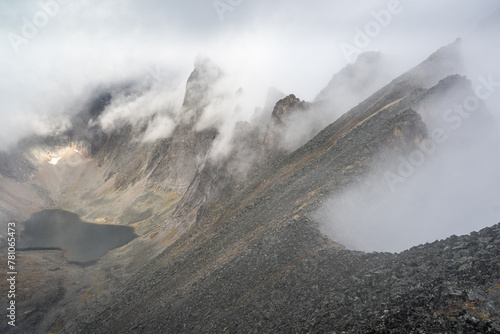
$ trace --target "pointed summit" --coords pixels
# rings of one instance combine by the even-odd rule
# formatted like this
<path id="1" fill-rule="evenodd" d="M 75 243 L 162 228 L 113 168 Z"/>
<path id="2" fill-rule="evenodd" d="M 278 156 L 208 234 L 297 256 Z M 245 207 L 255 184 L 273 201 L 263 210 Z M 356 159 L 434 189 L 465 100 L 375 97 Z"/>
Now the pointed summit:
<path id="1" fill-rule="evenodd" d="M 187 81 L 186 87 L 186 91 L 183 104 L 183 113 L 181 120 L 185 123 L 193 123 L 199 118 L 204 108 L 208 103 L 208 94 L 211 88 L 223 75 L 223 71 L 208 58 L 203 56 L 198 56 L 195 61 L 194 69 Z"/>

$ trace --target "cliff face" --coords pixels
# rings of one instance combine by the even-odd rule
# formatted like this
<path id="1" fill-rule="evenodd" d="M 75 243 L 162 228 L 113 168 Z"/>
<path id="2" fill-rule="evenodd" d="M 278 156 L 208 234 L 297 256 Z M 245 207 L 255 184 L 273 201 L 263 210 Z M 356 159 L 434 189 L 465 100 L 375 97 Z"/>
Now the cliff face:
<path id="1" fill-rule="evenodd" d="M 61 136 L 42 158 L 57 153 L 55 147 L 61 147 L 61 160 L 54 166 L 33 157 L 33 148 L 41 152 L 35 141 L 20 148 L 16 162 L 3 163 L 0 177 L 2 220 L 23 219 L 41 208 L 56 207 L 78 213 L 87 221 L 132 225 L 140 237 L 120 249 L 112 251 L 86 270 L 66 264 L 58 256 L 27 251 L 22 269 L 42 279 L 38 292 L 33 292 L 35 282 L 29 279 L 21 289 L 20 307 L 32 309 L 19 318 L 19 327 L 11 331 L 40 332 L 54 330 L 69 333 L 156 332 L 399 332 L 403 330 L 483 332 L 500 330 L 498 286 L 498 271 L 500 230 L 497 225 L 474 234 L 416 247 L 399 254 L 352 252 L 323 235 L 314 216 L 326 198 L 340 194 L 352 185 L 364 183 L 368 175 L 383 178 L 384 172 L 393 167 L 391 156 L 413 151 L 431 135 L 424 121 L 445 97 L 448 104 L 470 91 L 470 82 L 456 74 L 457 68 L 448 61 L 456 58 L 456 44 L 439 50 L 423 63 L 394 80 L 357 105 L 294 151 L 278 145 L 284 132 L 269 132 L 287 128 L 289 118 L 327 104 L 303 102 L 291 95 L 277 102 L 269 126 L 238 122 L 232 151 L 223 158 L 212 158 L 210 151 L 219 134 L 216 127 L 198 131 L 195 126 L 209 102 L 210 90 L 223 74 L 208 61 L 199 61 L 187 82 L 185 99 L 177 125 L 169 138 L 143 144 L 134 139 L 142 129 L 126 126 L 95 138 L 87 134 L 81 137 Z M 319 96 L 327 101 L 340 83 L 334 80 Z M 26 206 L 15 205 L 14 184 Z M 370 55 L 363 61 L 377 63 L 379 55 Z M 43 266 L 65 268 L 50 272 Z M 100 112 L 94 111 L 91 116 L 97 119 Z"/>

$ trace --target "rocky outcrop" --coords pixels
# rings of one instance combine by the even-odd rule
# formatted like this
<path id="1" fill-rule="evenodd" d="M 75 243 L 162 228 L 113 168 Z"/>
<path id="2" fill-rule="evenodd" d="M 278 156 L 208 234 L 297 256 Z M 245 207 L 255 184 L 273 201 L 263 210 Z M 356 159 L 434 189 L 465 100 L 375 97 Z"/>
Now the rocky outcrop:
<path id="1" fill-rule="evenodd" d="M 219 67 L 213 63 L 210 59 L 200 56 L 195 60 L 195 68 L 187 80 L 185 97 L 182 108 L 181 122 L 187 124 L 194 125 L 199 119 L 204 109 L 210 101 L 209 100 L 210 92 L 216 82 L 223 77 L 223 74 Z"/>
<path id="2" fill-rule="evenodd" d="M 303 111 L 307 108 L 307 104 L 303 101 L 297 98 L 292 93 L 283 99 L 279 100 L 276 104 L 272 113 L 272 119 L 275 123 L 280 124 L 285 123 L 285 119 L 289 117 L 294 113 Z"/>
<path id="3" fill-rule="evenodd" d="M 282 139 L 288 128 L 290 120 L 294 117 L 303 113 L 310 108 L 310 104 L 302 101 L 294 95 L 290 94 L 276 103 L 271 115 L 271 120 L 268 124 L 265 133 L 263 143 L 264 151 L 269 157 L 277 154 L 280 155 L 282 150 L 283 150 Z"/>

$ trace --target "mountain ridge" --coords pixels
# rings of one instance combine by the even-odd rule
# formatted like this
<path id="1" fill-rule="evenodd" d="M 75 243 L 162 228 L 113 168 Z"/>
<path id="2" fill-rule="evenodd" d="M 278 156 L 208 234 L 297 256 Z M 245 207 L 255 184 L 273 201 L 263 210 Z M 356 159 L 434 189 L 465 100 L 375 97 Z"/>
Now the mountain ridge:
<path id="1" fill-rule="evenodd" d="M 277 138 L 272 146 L 263 139 L 271 128 L 240 122 L 235 149 L 224 159 L 211 159 L 210 150 L 218 135 L 216 128 L 192 131 L 208 102 L 206 94 L 222 74 L 211 62 L 200 60 L 188 81 L 181 119 L 171 137 L 151 143 L 133 141 L 137 130 L 128 125 L 99 137 L 97 146 L 75 140 L 72 156 L 64 156 L 55 167 L 44 163 L 34 178 L 26 177 L 40 165 L 34 164 L 16 177 L 33 211 L 44 206 L 63 207 L 95 223 L 103 221 L 133 226 L 140 237 L 118 250 L 104 255 L 92 273 L 66 266 L 49 254 L 42 261 L 64 266 L 66 273 L 58 271 L 54 286 L 43 289 L 56 297 L 44 309 L 33 310 L 20 319 L 20 330 L 28 331 L 61 329 L 60 333 L 157 332 L 249 332 L 297 331 L 302 332 L 396 332 L 401 329 L 476 331 L 500 332 L 498 295 L 495 288 L 499 278 L 497 267 L 500 230 L 497 225 L 469 235 L 416 247 L 399 254 L 354 252 L 324 235 L 313 215 L 329 196 L 341 193 L 354 184 L 364 184 L 368 175 L 380 176 L 393 165 L 394 155 L 412 152 L 430 135 L 420 111 L 422 105 L 434 105 L 433 96 L 444 96 L 450 105 L 472 90 L 469 80 L 455 73 L 460 71 L 458 50 L 457 42 L 439 50 L 422 63 L 373 93 L 296 149 L 281 147 Z M 280 126 L 287 126 L 286 118 L 315 107 L 289 95 L 287 99 L 293 99 L 290 110 L 280 109 L 283 99 L 275 104 L 285 117 Z M 21 306 L 39 305 L 46 299 L 33 293 Z M 44 269 L 27 260 L 25 271 L 32 265 L 41 277 L 52 277 Z M 0 187 L 11 187 L 7 174 L 1 169 Z M 13 210 L 2 197 L 0 205 L 9 216 Z M 246 158 L 251 162 L 238 173 L 238 161 Z M 77 277 L 74 288 L 64 288 Z M 27 252 L 26 258 L 43 256 Z M 29 209 L 16 217 L 30 216 Z M 464 254 L 455 257 L 454 249 Z M 448 281 L 439 280 L 442 273 Z M 296 104 L 308 107 L 296 109 Z"/>

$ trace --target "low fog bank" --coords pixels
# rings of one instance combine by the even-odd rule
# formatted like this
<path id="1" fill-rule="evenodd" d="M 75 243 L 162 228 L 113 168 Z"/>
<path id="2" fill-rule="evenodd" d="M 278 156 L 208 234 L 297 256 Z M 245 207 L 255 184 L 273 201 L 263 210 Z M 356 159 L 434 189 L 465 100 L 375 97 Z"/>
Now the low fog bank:
<path id="1" fill-rule="evenodd" d="M 330 199 L 316 215 L 316 219 L 321 222 L 323 232 L 334 240 L 351 249 L 366 251 L 376 251 L 399 252 L 417 245 L 457 235 L 467 234 L 500 222 L 500 177 L 497 172 L 500 168 L 500 164 L 484 166 L 482 162 L 471 163 L 468 157 L 461 156 L 456 161 L 450 162 L 459 157 L 444 153 L 441 159 L 428 160 L 425 166 L 392 193 L 385 181 L 379 180 L 375 188 L 367 192 L 367 185 L 361 185 L 351 188 L 337 198 Z"/>

